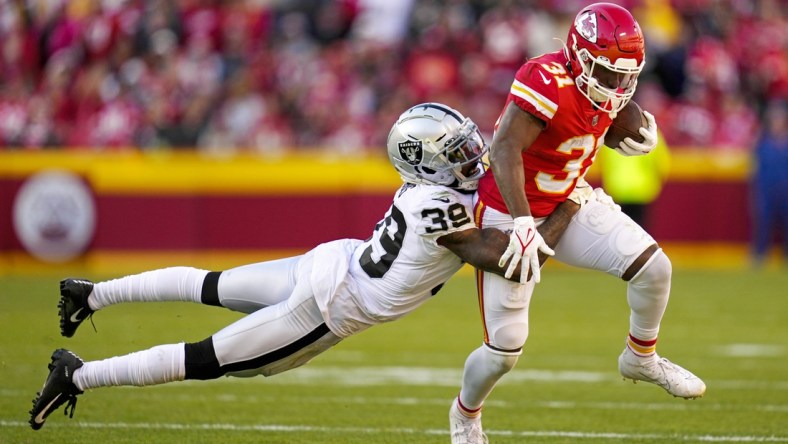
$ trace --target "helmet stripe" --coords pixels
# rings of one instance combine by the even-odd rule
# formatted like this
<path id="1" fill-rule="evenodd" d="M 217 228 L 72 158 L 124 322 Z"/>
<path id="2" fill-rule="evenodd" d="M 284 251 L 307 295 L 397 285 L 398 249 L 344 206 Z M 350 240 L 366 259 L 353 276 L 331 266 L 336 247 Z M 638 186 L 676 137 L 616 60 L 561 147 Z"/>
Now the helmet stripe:
<path id="1" fill-rule="evenodd" d="M 432 108 L 440 110 L 453 117 L 462 124 L 463 120 L 453 109 L 446 107 L 433 103 L 426 103 L 418 106 L 421 107 Z"/>

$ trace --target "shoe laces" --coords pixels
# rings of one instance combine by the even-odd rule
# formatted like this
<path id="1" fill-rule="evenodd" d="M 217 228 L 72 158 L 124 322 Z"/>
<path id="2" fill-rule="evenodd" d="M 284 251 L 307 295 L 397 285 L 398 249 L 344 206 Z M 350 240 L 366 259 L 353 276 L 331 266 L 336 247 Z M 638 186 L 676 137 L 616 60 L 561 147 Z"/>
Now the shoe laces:
<path id="1" fill-rule="evenodd" d="M 90 320 L 90 322 L 93 328 L 95 333 L 97 333 L 97 329 L 95 325 L 93 320 L 93 316 L 95 313 L 96 312 L 91 312 L 88 316 L 88 318 L 86 319 Z"/>
<path id="2" fill-rule="evenodd" d="M 97 329 L 93 320 L 93 316 L 96 312 L 90 308 L 88 301 L 88 297 L 86 295 L 83 300 L 81 305 L 85 307 L 89 312 L 88 317 L 85 319 L 89 320 L 95 332 L 97 333 Z"/>
<path id="3" fill-rule="evenodd" d="M 471 439 L 471 442 L 480 442 L 484 444 L 488 444 L 488 439 L 486 435 L 480 427 L 473 427 L 469 434 L 469 438 Z"/>
<path id="4" fill-rule="evenodd" d="M 486 435 L 483 431 L 481 425 L 477 422 L 463 421 L 462 430 L 462 434 L 468 438 L 466 442 L 471 443 L 481 443 L 488 444 L 488 439 Z"/>
<path id="5" fill-rule="evenodd" d="M 66 394 L 67 399 L 66 399 L 64 411 L 64 415 L 69 416 L 69 418 L 73 418 L 74 413 L 77 402 L 77 396 L 74 394 Z M 69 408 L 71 409 L 69 414 Z"/>
<path id="6" fill-rule="evenodd" d="M 674 364 L 666 358 L 662 357 L 659 357 L 656 364 L 662 367 L 666 367 L 670 368 L 672 367 L 676 367 L 676 365 Z"/>

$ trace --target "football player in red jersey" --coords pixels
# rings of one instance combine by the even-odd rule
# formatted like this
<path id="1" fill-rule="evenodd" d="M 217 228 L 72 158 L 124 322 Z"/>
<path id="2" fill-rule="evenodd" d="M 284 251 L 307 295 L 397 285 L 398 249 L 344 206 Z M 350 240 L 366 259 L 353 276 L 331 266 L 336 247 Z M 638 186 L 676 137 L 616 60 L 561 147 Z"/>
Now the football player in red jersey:
<path id="1" fill-rule="evenodd" d="M 490 153 L 491 173 L 480 179 L 474 211 L 478 227 L 497 228 L 511 233 L 509 247 L 500 259 L 502 267 L 509 258 L 507 277 L 522 260 L 520 284 L 481 270 L 477 274 L 485 343 L 467 357 L 461 390 L 450 411 L 452 443 L 485 442 L 480 420 L 482 404 L 500 377 L 513 368 L 528 336 L 528 306 L 535 285 L 540 279 L 537 252 L 542 251 L 567 264 L 602 271 L 628 281 L 627 298 L 631 311 L 629 332 L 623 354 L 619 357 L 619 370 L 625 378 L 655 383 L 677 397 L 696 398 L 705 394 L 705 384 L 692 373 L 655 354 L 658 329 L 668 300 L 671 280 L 671 264 L 654 239 L 611 202 L 606 206 L 597 201 L 580 209 L 554 251 L 546 246 L 535 228 L 575 189 L 593 192 L 583 178 L 602 145 L 613 117 L 632 99 L 645 58 L 644 37 L 638 24 L 626 9 L 610 3 L 596 3 L 582 9 L 572 23 L 564 49 L 528 60 L 516 73 L 503 112 L 499 118 Z M 642 143 L 627 137 L 616 149 L 622 155 L 646 155 L 657 143 L 657 127 L 652 115 L 644 112 L 649 126 L 641 129 Z M 526 282 L 528 270 L 533 269 L 533 278 Z"/>

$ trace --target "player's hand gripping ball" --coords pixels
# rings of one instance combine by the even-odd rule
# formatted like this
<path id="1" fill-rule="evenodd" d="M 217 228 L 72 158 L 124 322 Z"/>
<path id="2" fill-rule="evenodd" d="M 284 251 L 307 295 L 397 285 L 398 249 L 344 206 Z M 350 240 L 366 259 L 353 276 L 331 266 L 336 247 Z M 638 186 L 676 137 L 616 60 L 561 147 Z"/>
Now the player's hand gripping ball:
<path id="1" fill-rule="evenodd" d="M 604 144 L 626 156 L 630 156 L 648 154 L 657 144 L 657 127 L 653 116 L 644 110 L 634 101 L 630 101 L 616 116 L 606 134 Z"/>

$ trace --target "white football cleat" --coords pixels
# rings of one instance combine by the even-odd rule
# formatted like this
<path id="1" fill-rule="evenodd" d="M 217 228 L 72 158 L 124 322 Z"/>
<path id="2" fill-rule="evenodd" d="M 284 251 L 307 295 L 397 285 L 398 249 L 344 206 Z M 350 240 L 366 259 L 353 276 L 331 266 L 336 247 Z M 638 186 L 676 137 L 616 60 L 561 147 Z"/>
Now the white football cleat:
<path id="1" fill-rule="evenodd" d="M 694 374 L 678 365 L 671 362 L 665 358 L 659 357 L 656 353 L 648 357 L 639 357 L 627 347 L 620 356 L 618 362 L 620 374 L 626 379 L 630 379 L 634 382 L 641 381 L 652 383 L 661 387 L 673 396 L 688 399 L 695 399 L 703 396 L 706 389 L 705 383 Z"/>
<path id="2" fill-rule="evenodd" d="M 468 418 L 460 412 L 457 403 L 456 397 L 450 409 L 449 415 L 451 444 L 488 444 L 488 437 L 483 433 L 481 421 L 481 415 L 475 418 Z"/>

